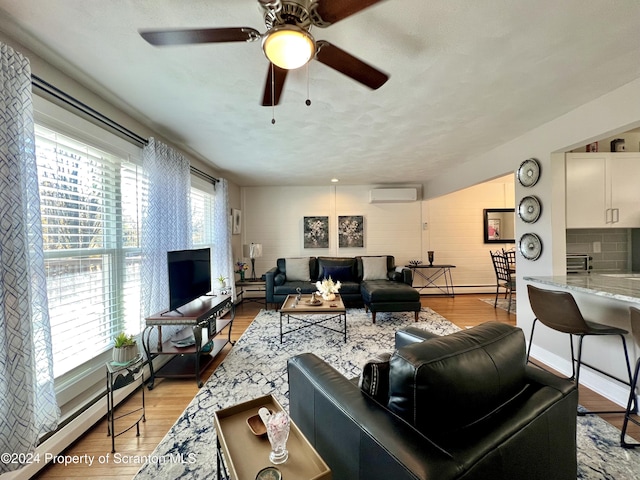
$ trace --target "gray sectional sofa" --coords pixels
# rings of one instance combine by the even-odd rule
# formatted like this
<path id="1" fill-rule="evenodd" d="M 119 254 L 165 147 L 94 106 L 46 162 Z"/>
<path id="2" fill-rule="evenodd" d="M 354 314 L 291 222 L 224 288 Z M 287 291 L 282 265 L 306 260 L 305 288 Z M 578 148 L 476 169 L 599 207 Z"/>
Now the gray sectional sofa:
<path id="1" fill-rule="evenodd" d="M 391 312 L 410 311 L 415 312 L 416 322 L 421 307 L 419 292 L 412 287 L 412 271 L 404 267 L 396 267 L 394 256 L 379 256 L 335 257 L 301 257 L 279 258 L 275 267 L 265 273 L 267 305 L 272 304 L 278 309 L 289 294 L 296 294 L 298 287 L 302 293 L 312 293 L 316 291 L 315 281 L 330 277 L 335 281 L 341 281 L 340 294 L 346 306 L 363 306 L 372 313 L 372 319 L 375 324 L 376 312 Z"/>

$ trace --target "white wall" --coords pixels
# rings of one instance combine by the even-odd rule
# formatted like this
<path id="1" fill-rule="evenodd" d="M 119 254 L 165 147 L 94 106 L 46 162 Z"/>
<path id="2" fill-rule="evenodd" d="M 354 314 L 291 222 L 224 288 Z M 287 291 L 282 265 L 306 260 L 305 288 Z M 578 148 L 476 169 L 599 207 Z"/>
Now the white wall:
<path id="1" fill-rule="evenodd" d="M 264 256 L 256 260 L 256 272 L 258 276 L 275 266 L 276 258 L 291 256 L 346 256 L 387 254 L 394 255 L 399 266 L 415 259 L 427 261 L 427 250 L 435 250 L 436 262 L 456 265 L 452 273 L 455 285 L 484 285 L 484 288 L 464 290 L 494 292 L 495 276 L 488 249 L 511 248 L 512 244 L 484 244 L 483 239 L 483 208 L 508 208 L 514 206 L 513 174 L 499 179 L 423 202 L 369 204 L 369 191 L 373 186 L 279 187 L 242 187 L 243 233 L 233 237 L 241 237 L 243 243 L 262 243 Z M 338 248 L 336 225 L 339 215 L 364 215 L 365 237 L 364 248 Z M 329 216 L 330 248 L 322 249 L 304 249 L 302 234 L 304 216 Z M 241 251 L 234 248 L 238 259 Z M 424 293 L 435 293 L 425 289 Z"/>
<path id="2" fill-rule="evenodd" d="M 262 243 L 264 256 L 256 260 L 256 274 L 260 275 L 275 266 L 277 258 L 292 256 L 346 256 L 387 254 L 395 256 L 397 265 L 406 264 L 409 260 L 421 257 L 421 205 L 419 201 L 407 203 L 369 204 L 369 186 L 330 186 L 321 187 L 242 187 L 243 230 L 242 243 Z M 362 215 L 364 219 L 364 248 L 338 248 L 337 217 L 343 215 Z M 329 216 L 329 249 L 304 248 L 302 231 L 304 216 Z"/>
<path id="3" fill-rule="evenodd" d="M 513 248 L 514 244 L 484 244 L 483 219 L 483 208 L 514 208 L 514 176 L 511 174 L 497 179 L 434 198 L 423 202 L 423 216 L 428 227 L 423 231 L 425 248 L 422 255 L 426 257 L 426 250 L 433 250 L 435 257 L 434 264 L 451 264 L 457 267 L 451 272 L 456 289 L 456 293 L 495 292 L 496 279 L 489 251 Z"/>

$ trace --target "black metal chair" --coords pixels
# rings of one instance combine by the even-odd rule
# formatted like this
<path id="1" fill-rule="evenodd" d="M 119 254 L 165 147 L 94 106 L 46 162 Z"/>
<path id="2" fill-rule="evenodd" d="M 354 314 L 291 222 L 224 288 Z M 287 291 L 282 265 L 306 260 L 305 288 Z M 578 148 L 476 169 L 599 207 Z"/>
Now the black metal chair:
<path id="1" fill-rule="evenodd" d="M 636 402 L 636 390 L 640 368 L 640 356 L 636 363 L 628 400 L 621 435 L 621 446 L 625 448 L 634 448 L 640 446 L 640 443 L 629 443 L 625 441 L 626 433 L 629 421 L 636 425 L 640 426 L 640 422 L 636 418 L 632 416 Z M 631 332 L 635 340 L 636 345 L 640 347 L 640 311 L 638 308 L 630 307 L 630 314 Z"/>
<path id="2" fill-rule="evenodd" d="M 515 273 L 516 257 L 516 252 L 514 248 L 508 250 L 502 249 L 503 254 L 507 259 L 509 270 L 512 275 Z"/>
<path id="3" fill-rule="evenodd" d="M 576 386 L 579 386 L 580 369 L 583 365 L 631 388 L 632 382 L 631 369 L 625 335 L 630 333 L 626 330 L 585 320 L 580 311 L 573 296 L 569 292 L 541 289 L 531 285 L 527 285 L 530 304 L 536 317 L 533 322 L 527 354 L 527 362 L 529 359 L 536 322 L 539 321 L 553 330 L 569 334 L 570 338 L 572 365 L 572 374 L 571 379 L 575 379 Z M 582 349 L 584 337 L 589 336 L 610 336 L 608 335 L 620 336 L 624 352 L 629 381 L 624 380 L 582 361 Z M 626 413 L 626 409 L 616 411 L 579 411 L 579 415 L 590 414 Z M 573 335 L 579 337 L 577 358 L 574 353 Z M 632 411 L 637 411 L 634 399 Z"/>
<path id="4" fill-rule="evenodd" d="M 490 252 L 496 276 L 496 292 L 494 304 L 494 308 L 496 308 L 499 294 L 500 292 L 500 288 L 506 288 L 505 297 L 508 297 L 508 313 L 510 313 L 512 301 L 512 294 L 516 289 L 516 283 L 511 274 L 507 257 L 501 252 Z"/>

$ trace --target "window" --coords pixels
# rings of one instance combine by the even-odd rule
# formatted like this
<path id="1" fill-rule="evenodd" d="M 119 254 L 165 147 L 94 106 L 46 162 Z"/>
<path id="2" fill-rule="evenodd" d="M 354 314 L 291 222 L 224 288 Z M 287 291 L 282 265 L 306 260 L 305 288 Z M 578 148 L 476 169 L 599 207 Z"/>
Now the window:
<path id="1" fill-rule="evenodd" d="M 111 348 L 114 335 L 121 330 L 135 334 L 139 333 L 141 324 L 140 299 L 140 221 L 145 182 L 140 166 L 129 159 L 107 152 L 38 124 L 36 130 L 36 147 L 46 272 L 54 359 L 54 377 L 58 377 Z"/>
<path id="2" fill-rule="evenodd" d="M 213 227 L 214 189 L 212 184 L 193 175 L 191 177 L 191 202 L 193 247 L 204 246 L 211 246 L 213 243 Z"/>

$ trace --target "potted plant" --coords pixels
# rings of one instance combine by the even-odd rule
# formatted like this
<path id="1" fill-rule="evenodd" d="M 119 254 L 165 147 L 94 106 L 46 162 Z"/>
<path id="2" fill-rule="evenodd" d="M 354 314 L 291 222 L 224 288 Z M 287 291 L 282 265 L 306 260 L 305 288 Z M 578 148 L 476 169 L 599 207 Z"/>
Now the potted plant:
<path id="1" fill-rule="evenodd" d="M 137 343 L 133 335 L 128 335 L 124 332 L 120 332 L 114 339 L 113 358 L 113 362 L 124 364 L 129 362 L 136 358 L 138 354 L 138 348 Z"/>
<path id="2" fill-rule="evenodd" d="M 226 283 L 227 277 L 221 274 L 218 278 L 218 280 L 220 284 L 220 287 L 223 291 L 226 287 Z"/>

